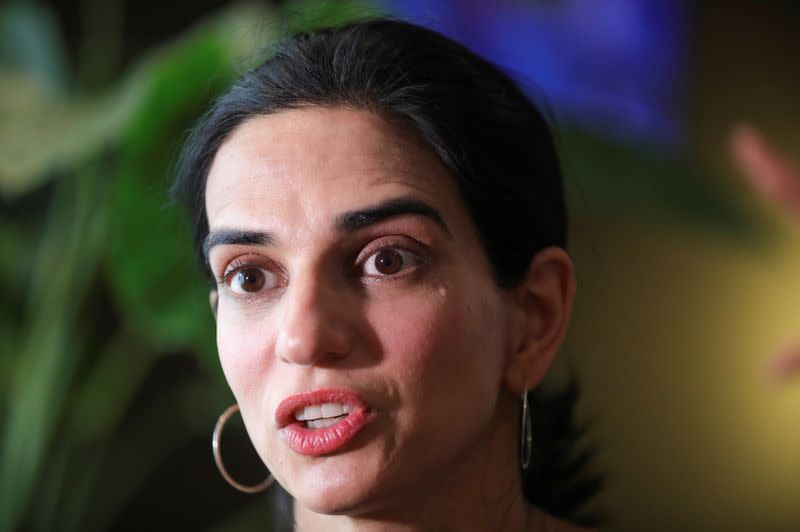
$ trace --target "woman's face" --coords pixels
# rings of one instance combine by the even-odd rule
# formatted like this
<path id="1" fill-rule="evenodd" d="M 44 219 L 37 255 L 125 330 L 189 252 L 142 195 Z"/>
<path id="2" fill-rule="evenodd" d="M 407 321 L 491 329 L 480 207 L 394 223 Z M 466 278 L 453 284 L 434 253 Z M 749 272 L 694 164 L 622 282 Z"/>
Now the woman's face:
<path id="1" fill-rule="evenodd" d="M 390 122 L 374 113 L 343 108 L 310 107 L 247 120 L 219 149 L 207 179 L 206 202 L 210 232 L 206 244 L 210 265 L 218 281 L 217 340 L 222 367 L 237 400 L 252 442 L 273 475 L 302 505 L 321 513 L 353 513 L 412 498 L 421 478 L 439 479 L 481 453 L 496 421 L 509 342 L 509 296 L 495 285 L 476 231 L 451 177 L 431 149 L 407 126 Z"/>

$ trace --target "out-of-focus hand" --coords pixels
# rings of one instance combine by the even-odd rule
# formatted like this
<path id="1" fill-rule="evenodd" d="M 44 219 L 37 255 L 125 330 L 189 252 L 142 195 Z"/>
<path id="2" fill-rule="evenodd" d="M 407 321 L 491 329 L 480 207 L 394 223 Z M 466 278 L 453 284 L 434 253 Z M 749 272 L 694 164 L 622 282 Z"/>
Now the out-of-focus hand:
<path id="1" fill-rule="evenodd" d="M 779 384 L 792 377 L 800 377 L 800 342 L 798 342 L 778 351 L 768 362 L 767 369 L 769 378 L 773 381 Z"/>
<path id="2" fill-rule="evenodd" d="M 800 222 L 800 170 L 791 163 L 789 159 L 772 146 L 756 128 L 748 125 L 739 125 L 733 129 L 731 136 L 731 148 L 734 159 L 738 167 L 753 187 L 762 197 L 782 210 L 791 214 Z"/>
<path id="3" fill-rule="evenodd" d="M 730 142 L 731 151 L 736 165 L 757 193 L 780 210 L 789 214 L 800 224 L 800 170 L 785 156 L 772 146 L 756 128 L 746 124 L 735 127 L 731 133 Z M 771 377 L 780 382 L 785 381 L 788 377 L 800 377 L 800 342 L 795 342 L 771 357 L 768 368 Z"/>

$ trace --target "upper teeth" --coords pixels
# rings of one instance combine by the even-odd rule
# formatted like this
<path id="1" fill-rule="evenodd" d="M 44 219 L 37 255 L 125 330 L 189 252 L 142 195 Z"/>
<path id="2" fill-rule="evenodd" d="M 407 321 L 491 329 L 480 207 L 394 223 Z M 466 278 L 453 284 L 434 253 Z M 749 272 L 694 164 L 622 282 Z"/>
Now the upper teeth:
<path id="1" fill-rule="evenodd" d="M 295 414 L 295 420 L 302 421 L 324 418 L 334 418 L 348 413 L 352 410 L 352 406 L 347 404 L 333 403 L 327 403 L 320 405 L 311 405 L 299 410 Z"/>

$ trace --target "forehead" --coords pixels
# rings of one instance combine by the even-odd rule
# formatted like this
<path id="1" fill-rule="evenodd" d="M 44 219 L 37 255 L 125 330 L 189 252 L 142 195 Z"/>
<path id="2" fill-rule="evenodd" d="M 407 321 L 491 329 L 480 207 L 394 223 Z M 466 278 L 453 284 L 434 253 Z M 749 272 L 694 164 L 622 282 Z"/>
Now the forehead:
<path id="1" fill-rule="evenodd" d="M 206 189 L 206 207 L 211 226 L 274 225 L 276 218 L 287 224 L 316 217 L 328 217 L 332 214 L 401 195 L 418 197 L 444 211 L 463 210 L 455 182 L 434 152 L 408 124 L 391 121 L 373 112 L 340 107 L 335 108 L 309 107 L 255 117 L 240 125 L 220 148 L 210 169 Z"/>

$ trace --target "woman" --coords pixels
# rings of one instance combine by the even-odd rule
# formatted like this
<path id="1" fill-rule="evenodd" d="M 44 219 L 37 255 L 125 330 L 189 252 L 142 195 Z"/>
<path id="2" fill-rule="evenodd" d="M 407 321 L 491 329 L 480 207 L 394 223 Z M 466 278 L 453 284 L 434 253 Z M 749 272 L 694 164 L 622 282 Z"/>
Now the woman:
<path id="1" fill-rule="evenodd" d="M 398 21 L 372 20 L 300 35 L 281 45 L 266 63 L 245 75 L 213 105 L 193 131 L 184 148 L 174 192 L 188 205 L 195 229 L 195 245 L 213 281 L 211 304 L 216 316 L 219 357 L 253 444 L 275 480 L 293 497 L 293 519 L 297 530 L 574 530 L 578 528 L 528 503 L 522 494 L 538 492 L 531 455 L 535 447 L 528 393 L 539 385 L 565 336 L 574 292 L 573 266 L 564 249 L 566 231 L 561 176 L 547 122 L 508 77 L 458 44 L 430 30 Z"/>

